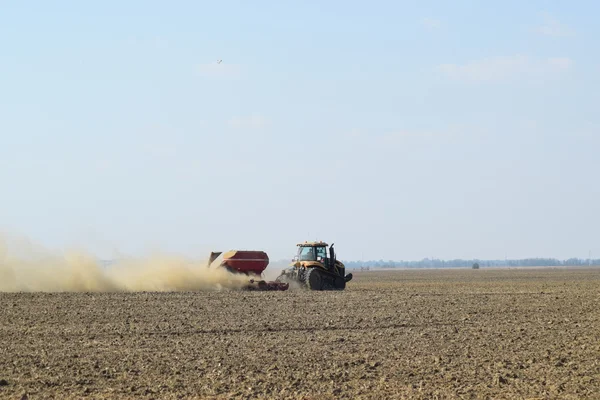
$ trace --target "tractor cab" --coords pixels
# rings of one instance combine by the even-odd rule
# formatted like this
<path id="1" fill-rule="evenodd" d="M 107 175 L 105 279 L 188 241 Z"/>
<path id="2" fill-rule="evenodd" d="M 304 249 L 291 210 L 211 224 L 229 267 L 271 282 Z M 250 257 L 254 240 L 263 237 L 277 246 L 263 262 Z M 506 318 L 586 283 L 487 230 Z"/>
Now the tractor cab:
<path id="1" fill-rule="evenodd" d="M 320 261 L 327 258 L 327 244 L 318 245 L 305 243 L 307 244 L 298 244 L 298 251 L 296 256 L 298 261 Z"/>
<path id="2" fill-rule="evenodd" d="M 306 242 L 298 244 L 298 250 L 294 260 L 296 262 L 312 262 L 321 264 L 326 269 L 332 269 L 335 262 L 335 256 L 333 250 L 333 244 L 328 253 L 328 244 L 321 241 L 319 242 Z"/>

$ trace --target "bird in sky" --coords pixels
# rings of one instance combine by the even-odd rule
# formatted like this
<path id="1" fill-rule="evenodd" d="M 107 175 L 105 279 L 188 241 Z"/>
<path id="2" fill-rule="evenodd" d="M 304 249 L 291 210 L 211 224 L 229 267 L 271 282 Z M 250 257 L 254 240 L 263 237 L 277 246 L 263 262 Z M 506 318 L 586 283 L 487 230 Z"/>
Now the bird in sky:
<path id="1" fill-rule="evenodd" d="M 223 61 L 219 59 L 220 60 L 217 60 L 218 65 L 219 64 Z"/>

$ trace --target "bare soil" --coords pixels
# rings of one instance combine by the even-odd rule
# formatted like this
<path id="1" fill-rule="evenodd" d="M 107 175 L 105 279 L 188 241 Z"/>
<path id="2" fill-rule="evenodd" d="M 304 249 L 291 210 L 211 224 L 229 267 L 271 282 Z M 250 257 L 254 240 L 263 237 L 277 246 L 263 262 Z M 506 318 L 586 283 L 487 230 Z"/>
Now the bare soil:
<path id="1" fill-rule="evenodd" d="M 344 399 L 445 398 L 484 399 L 515 398 L 564 399 L 599 398 L 600 390 L 600 269 L 479 270 L 358 271 L 345 292 L 309 292 L 301 290 L 282 292 L 77 293 L 0 293 L 0 398 L 15 399 L 121 398 L 265 398 Z"/>

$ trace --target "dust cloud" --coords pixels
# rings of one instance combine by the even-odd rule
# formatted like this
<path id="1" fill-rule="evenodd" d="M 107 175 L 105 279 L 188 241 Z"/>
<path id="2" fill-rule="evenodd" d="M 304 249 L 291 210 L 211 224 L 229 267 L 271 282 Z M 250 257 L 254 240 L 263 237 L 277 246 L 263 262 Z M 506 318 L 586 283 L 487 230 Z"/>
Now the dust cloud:
<path id="1" fill-rule="evenodd" d="M 84 251 L 72 251 L 64 253 L 51 252 L 24 239 L 17 239 L 0 234 L 0 292 L 108 292 L 139 291 L 204 291 L 242 288 L 251 278 L 232 274 L 217 265 L 219 260 L 215 261 L 211 267 L 207 267 L 206 260 L 193 260 L 181 257 L 158 254 L 142 258 L 131 258 L 120 260 L 108 266 L 102 265 L 94 256 Z"/>

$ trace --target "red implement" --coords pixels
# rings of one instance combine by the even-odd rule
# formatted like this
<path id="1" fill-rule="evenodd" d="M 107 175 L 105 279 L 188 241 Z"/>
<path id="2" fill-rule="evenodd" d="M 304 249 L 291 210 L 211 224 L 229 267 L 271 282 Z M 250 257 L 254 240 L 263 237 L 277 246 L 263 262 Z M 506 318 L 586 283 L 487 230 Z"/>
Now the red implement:
<path id="1" fill-rule="evenodd" d="M 239 250 L 232 250 L 223 254 L 223 259 L 219 266 L 228 270 L 233 273 L 251 275 L 261 276 L 263 272 L 269 264 L 269 259 L 267 254 L 263 251 Z M 250 279 L 249 283 L 245 288 L 246 290 L 273 291 L 283 291 L 289 289 L 289 284 L 280 282 Z M 212 252 L 209 261 L 209 267 L 222 253 L 220 252 Z"/>
<path id="2" fill-rule="evenodd" d="M 271 291 L 286 291 L 289 287 L 289 283 L 278 282 L 274 281 L 270 281 L 268 282 L 263 280 L 259 281 L 256 281 L 252 279 L 249 284 L 246 288 L 248 290 Z"/>
<path id="3" fill-rule="evenodd" d="M 221 265 L 230 269 L 241 273 L 261 275 L 268 265 L 269 263 L 269 259 L 267 255 L 264 251 L 248 251 L 234 250 L 224 253 Z"/>

